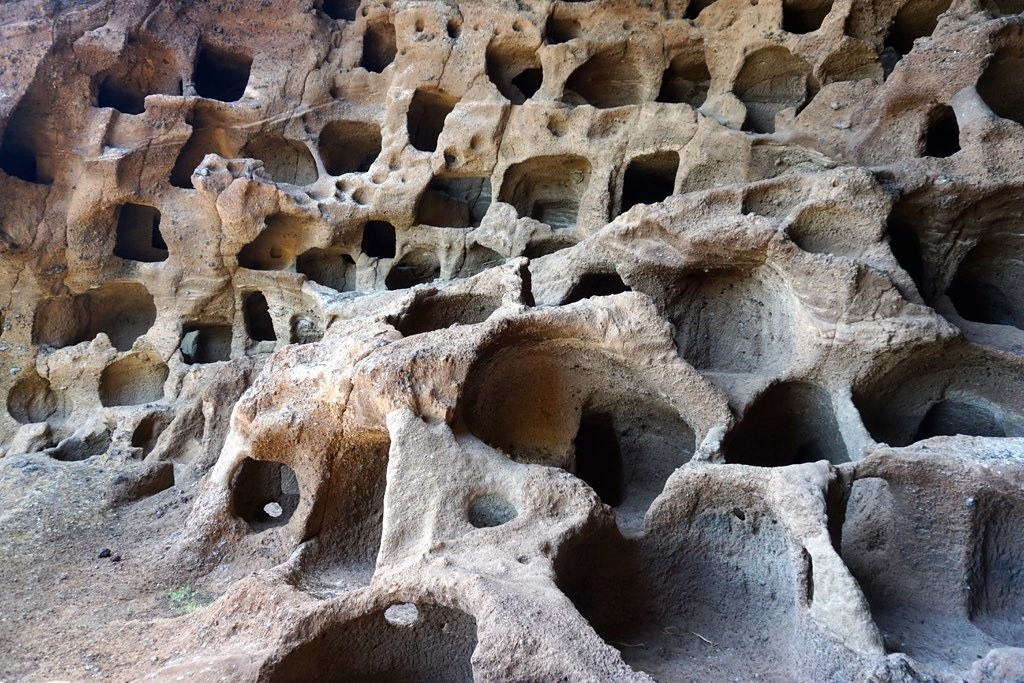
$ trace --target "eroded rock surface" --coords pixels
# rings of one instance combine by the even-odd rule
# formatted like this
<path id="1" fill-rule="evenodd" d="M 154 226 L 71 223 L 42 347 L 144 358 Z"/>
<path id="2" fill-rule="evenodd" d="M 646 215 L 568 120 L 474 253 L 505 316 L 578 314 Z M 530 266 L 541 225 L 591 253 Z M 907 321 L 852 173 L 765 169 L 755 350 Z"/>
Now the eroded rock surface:
<path id="1" fill-rule="evenodd" d="M 1017 0 L 617 0 L 458 2 L 427 0 L 267 0 L 260 2 L 24 1 L 0 6 L 0 446 L 0 678 L 315 680 L 1024 680 L 1024 8 Z"/>

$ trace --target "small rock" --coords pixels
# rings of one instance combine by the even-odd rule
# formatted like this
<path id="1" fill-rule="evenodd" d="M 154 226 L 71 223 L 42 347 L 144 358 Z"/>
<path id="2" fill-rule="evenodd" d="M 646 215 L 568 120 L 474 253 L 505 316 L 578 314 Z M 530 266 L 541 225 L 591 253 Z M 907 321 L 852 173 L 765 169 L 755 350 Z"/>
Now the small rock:
<path id="1" fill-rule="evenodd" d="M 114 555 L 110 558 L 112 563 L 117 563 L 122 561 L 122 557 L 118 554 Z"/>
<path id="2" fill-rule="evenodd" d="M 110 549 L 108 548 L 103 548 L 99 553 L 98 557 L 102 559 L 110 557 L 112 553 Z"/>

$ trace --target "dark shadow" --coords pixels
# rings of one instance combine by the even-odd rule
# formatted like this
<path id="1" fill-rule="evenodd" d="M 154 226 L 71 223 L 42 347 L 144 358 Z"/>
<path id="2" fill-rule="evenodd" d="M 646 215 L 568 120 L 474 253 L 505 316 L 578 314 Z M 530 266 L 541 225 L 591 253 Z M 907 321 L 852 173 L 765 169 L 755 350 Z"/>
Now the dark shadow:
<path id="1" fill-rule="evenodd" d="M 418 224 L 442 227 L 463 228 L 479 226 L 491 203 L 491 186 L 490 179 L 485 177 L 456 177 L 434 176 L 421 196 L 416 206 L 416 220 Z"/>
<path id="2" fill-rule="evenodd" d="M 117 224 L 114 254 L 121 258 L 142 262 L 160 262 L 168 259 L 168 249 L 159 229 L 161 214 L 156 208 L 140 204 L 128 203 L 120 206 L 117 211 Z"/>
<path id="3" fill-rule="evenodd" d="M 392 23 L 386 21 L 369 23 L 363 38 L 361 65 L 369 72 L 380 73 L 394 61 L 397 53 L 395 28 Z"/>
<path id="4" fill-rule="evenodd" d="M 563 99 L 571 104 L 589 104 L 597 108 L 610 108 L 638 104 L 644 101 L 643 83 L 640 72 L 634 60 L 630 58 L 627 46 L 623 46 L 597 53 L 573 72 L 566 81 Z"/>
<path id="5" fill-rule="evenodd" d="M 832 0 L 790 0 L 783 3 L 783 14 L 782 29 L 793 34 L 805 34 L 817 31 L 832 8 Z"/>
<path id="6" fill-rule="evenodd" d="M 678 152 L 673 151 L 662 151 L 651 154 L 635 157 L 630 161 L 624 175 L 620 214 L 639 204 L 654 204 L 662 201 L 674 193 L 675 182 L 680 160 Z"/>
<path id="7" fill-rule="evenodd" d="M 665 103 L 685 103 L 697 109 L 705 102 L 711 79 L 704 56 L 703 45 L 699 44 L 691 49 L 677 54 L 671 61 L 663 74 L 657 101 Z"/>
<path id="8" fill-rule="evenodd" d="M 433 152 L 437 149 L 438 139 L 444 127 L 445 118 L 454 110 L 457 99 L 440 90 L 429 88 L 420 88 L 414 94 L 407 113 L 407 126 L 410 142 L 416 150 Z"/>
<path id="9" fill-rule="evenodd" d="M 514 205 L 519 216 L 533 218 L 554 228 L 569 228 L 575 226 L 581 201 L 589 182 L 591 167 L 589 161 L 584 157 L 571 155 L 537 157 L 511 165 L 504 174 L 498 200 Z"/>
<path id="10" fill-rule="evenodd" d="M 183 328 L 183 335 L 179 346 L 185 364 L 201 364 L 225 361 L 230 360 L 233 331 L 231 325 L 205 324 L 186 324 Z"/>
<path id="11" fill-rule="evenodd" d="M 951 156 L 960 150 L 959 137 L 960 131 L 954 110 L 947 105 L 941 105 L 929 112 L 929 123 L 925 134 L 923 156 L 942 158 Z"/>
<path id="12" fill-rule="evenodd" d="M 253 531 L 257 532 L 287 524 L 298 506 L 300 498 L 299 486 L 294 471 L 286 465 L 280 463 L 246 458 L 237 469 L 231 481 L 232 507 L 234 514 L 245 521 Z"/>
<path id="13" fill-rule="evenodd" d="M 723 442 L 723 450 L 727 463 L 772 467 L 825 460 L 835 465 L 850 461 L 833 409 L 831 398 L 822 387 L 804 382 L 787 382 L 773 385 L 757 398 Z"/>
<path id="14" fill-rule="evenodd" d="M 998 116 L 1024 125 L 1024 49 L 1019 48 L 1015 50 L 1007 49 L 999 50 L 989 63 L 976 85 L 977 92 L 993 112 Z"/>
<path id="15" fill-rule="evenodd" d="M 356 268 L 354 259 L 348 254 L 338 248 L 313 248 L 298 256 L 296 264 L 296 271 L 303 274 L 312 281 L 340 292 L 355 290 L 356 280 Z"/>
<path id="16" fill-rule="evenodd" d="M 361 243 L 361 250 L 365 255 L 375 258 L 394 258 L 396 251 L 396 235 L 394 226 L 384 221 L 369 221 L 364 225 Z"/>
<path id="17" fill-rule="evenodd" d="M 561 305 L 568 305 L 592 297 L 610 296 L 632 290 L 622 281 L 617 272 L 588 272 L 583 274 L 561 303 Z"/>
<path id="18" fill-rule="evenodd" d="M 250 292 L 243 296 L 243 316 L 248 337 L 254 341 L 273 341 L 277 339 L 272 319 L 269 313 L 269 307 L 263 292 Z"/>
<path id="19" fill-rule="evenodd" d="M 197 95 L 201 97 L 227 102 L 238 101 L 243 95 L 249 79 L 252 62 L 251 56 L 213 46 L 202 42 L 199 47 L 193 73 L 193 80 Z"/>
<path id="20" fill-rule="evenodd" d="M 342 121 L 329 122 L 321 131 L 318 146 L 320 155 L 327 173 L 335 177 L 347 173 L 368 171 L 381 152 L 382 139 L 379 126 L 375 123 L 359 121 Z"/>
<path id="21" fill-rule="evenodd" d="M 323 0 L 322 5 L 322 9 L 327 16 L 334 20 L 354 21 L 356 17 L 356 13 L 360 5 L 360 0 Z"/>
<path id="22" fill-rule="evenodd" d="M 432 282 L 440 276 L 440 265 L 436 253 L 423 249 L 416 249 L 405 254 L 396 262 L 392 266 L 385 280 L 385 284 L 388 290 L 406 289 L 418 285 Z"/>

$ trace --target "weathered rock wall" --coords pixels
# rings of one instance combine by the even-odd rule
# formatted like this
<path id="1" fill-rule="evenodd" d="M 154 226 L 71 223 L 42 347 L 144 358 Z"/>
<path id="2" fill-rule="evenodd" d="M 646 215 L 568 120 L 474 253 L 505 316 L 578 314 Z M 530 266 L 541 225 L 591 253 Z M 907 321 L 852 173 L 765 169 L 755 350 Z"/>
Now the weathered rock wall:
<path id="1" fill-rule="evenodd" d="M 113 676 L 439 680 L 923 680 L 939 676 L 1003 681 L 1024 677 L 1024 129 L 1024 6 L 1013 0 L 810 0 L 463 2 L 426 1 L 98 2 L 8 2 L 0 14 L 0 397 L 0 497 L 13 629 L 0 677 Z M 172 622 L 160 597 L 179 584 L 220 599 Z M 94 545 L 119 538 L 118 562 L 97 568 Z M 61 586 L 44 592 L 45 572 L 65 566 Z M 64 628 L 49 616 L 58 605 L 67 610 Z"/>

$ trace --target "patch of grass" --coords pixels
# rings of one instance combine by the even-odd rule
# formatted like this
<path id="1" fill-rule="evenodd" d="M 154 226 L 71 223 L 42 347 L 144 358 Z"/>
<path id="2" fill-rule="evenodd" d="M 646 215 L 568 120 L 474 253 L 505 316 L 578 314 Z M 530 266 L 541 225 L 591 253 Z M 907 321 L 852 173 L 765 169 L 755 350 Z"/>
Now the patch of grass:
<path id="1" fill-rule="evenodd" d="M 185 585 L 172 590 L 168 590 L 166 594 L 168 605 L 172 612 L 179 615 L 189 614 L 205 607 L 213 602 L 214 596 L 190 586 Z"/>

